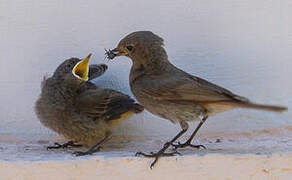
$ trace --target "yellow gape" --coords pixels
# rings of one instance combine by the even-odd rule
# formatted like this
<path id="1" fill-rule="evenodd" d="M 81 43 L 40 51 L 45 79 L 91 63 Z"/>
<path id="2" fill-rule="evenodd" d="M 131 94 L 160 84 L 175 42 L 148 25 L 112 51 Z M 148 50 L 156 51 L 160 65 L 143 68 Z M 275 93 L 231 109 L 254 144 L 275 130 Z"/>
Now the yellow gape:
<path id="1" fill-rule="evenodd" d="M 86 81 L 88 80 L 89 66 L 89 62 L 91 55 L 90 53 L 88 56 L 81 61 L 75 65 L 72 71 L 73 75 L 78 78 L 83 80 Z"/>

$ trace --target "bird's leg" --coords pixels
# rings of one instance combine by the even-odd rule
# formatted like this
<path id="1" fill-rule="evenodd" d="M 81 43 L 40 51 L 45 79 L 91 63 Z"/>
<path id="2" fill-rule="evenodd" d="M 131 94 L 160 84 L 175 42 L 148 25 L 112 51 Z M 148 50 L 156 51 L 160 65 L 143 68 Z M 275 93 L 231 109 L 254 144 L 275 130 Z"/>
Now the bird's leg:
<path id="1" fill-rule="evenodd" d="M 88 150 L 84 152 L 80 151 L 76 151 L 72 153 L 76 156 L 79 156 L 90 155 L 96 152 L 99 152 L 101 148 L 101 145 L 110 139 L 111 135 L 110 137 L 111 133 L 106 133 L 105 137 L 100 141 L 93 146 Z"/>
<path id="2" fill-rule="evenodd" d="M 63 148 L 76 147 L 80 147 L 83 145 L 79 144 L 75 144 L 73 141 L 69 141 L 66 143 L 62 144 L 55 142 L 53 146 L 49 146 L 48 145 L 47 150 L 53 149 L 57 149 L 61 148 L 65 149 Z"/>
<path id="3" fill-rule="evenodd" d="M 161 149 L 157 152 L 156 153 L 152 152 L 149 154 L 147 154 L 142 152 L 138 152 L 137 151 L 136 156 L 141 155 L 145 157 L 153 157 L 155 158 L 153 162 L 151 164 L 150 168 L 152 169 L 153 167 L 161 156 L 172 156 L 176 154 L 179 154 L 180 156 L 180 153 L 176 151 L 175 152 L 167 153 L 165 151 L 180 137 L 186 132 L 189 126 L 188 125 L 186 122 L 181 122 L 181 125 L 182 129 L 171 141 L 167 142 L 164 144 L 162 149 Z"/>
<path id="4" fill-rule="evenodd" d="M 179 148 L 183 148 L 188 146 L 194 148 L 202 148 L 206 149 L 207 148 L 203 145 L 195 145 L 191 144 L 191 142 L 195 136 L 198 131 L 204 123 L 207 120 L 208 116 L 204 116 L 197 127 L 196 128 L 188 140 L 184 143 L 177 142 L 179 143 L 177 144 L 172 144 L 173 148 L 174 146 L 174 150 L 175 150 Z"/>

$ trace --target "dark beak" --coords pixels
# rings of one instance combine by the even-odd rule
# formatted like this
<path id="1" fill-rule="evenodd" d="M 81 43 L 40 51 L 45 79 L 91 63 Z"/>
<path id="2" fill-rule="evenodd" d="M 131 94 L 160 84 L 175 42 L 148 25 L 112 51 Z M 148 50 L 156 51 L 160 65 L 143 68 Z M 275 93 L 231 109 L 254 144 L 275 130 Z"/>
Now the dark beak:
<path id="1" fill-rule="evenodd" d="M 111 49 L 107 50 L 105 48 L 106 53 L 105 54 L 107 59 L 112 60 L 113 59 L 117 56 L 121 56 L 124 55 L 125 56 L 129 53 L 122 51 L 121 52 L 118 48 L 114 48 L 116 49 L 110 50 Z"/>

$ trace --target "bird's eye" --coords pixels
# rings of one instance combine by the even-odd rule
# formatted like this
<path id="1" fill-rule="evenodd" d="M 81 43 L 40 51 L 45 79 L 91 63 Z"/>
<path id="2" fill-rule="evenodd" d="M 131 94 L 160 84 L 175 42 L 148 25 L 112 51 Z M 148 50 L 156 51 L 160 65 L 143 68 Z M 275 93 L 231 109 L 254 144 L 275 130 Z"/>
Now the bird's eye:
<path id="1" fill-rule="evenodd" d="M 126 46 L 126 47 L 128 51 L 132 51 L 133 47 L 134 46 L 128 45 L 130 46 Z"/>
<path id="2" fill-rule="evenodd" d="M 66 68 L 69 68 L 67 69 L 71 68 L 71 66 L 69 63 L 67 66 L 66 64 Z"/>

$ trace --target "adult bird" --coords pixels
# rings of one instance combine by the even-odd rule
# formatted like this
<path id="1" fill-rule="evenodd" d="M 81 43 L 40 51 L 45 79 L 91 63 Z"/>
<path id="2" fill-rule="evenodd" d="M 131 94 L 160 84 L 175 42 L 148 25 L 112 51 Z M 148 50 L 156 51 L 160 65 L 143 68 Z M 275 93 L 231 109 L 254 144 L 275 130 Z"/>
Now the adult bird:
<path id="1" fill-rule="evenodd" d="M 151 165 L 151 169 L 160 156 L 172 154 L 164 152 L 172 145 L 175 149 L 187 147 L 188 146 L 196 148 L 205 147 L 203 146 L 190 144 L 194 137 L 207 118 L 218 113 L 236 108 L 246 108 L 278 112 L 288 109 L 285 107 L 256 104 L 241 96 L 237 95 L 226 89 L 200 78 L 187 73 L 171 64 L 167 54 L 163 46 L 163 39 L 150 31 L 140 31 L 131 33 L 125 37 L 119 42 L 117 47 L 106 52 L 108 59 L 113 59 L 118 56 L 128 56 L 132 61 L 132 65 L 129 78 L 131 90 L 136 98 L 147 110 L 153 114 L 168 120 L 174 123 L 179 123 L 182 130 L 171 140 L 164 145 L 157 153 L 147 154 L 140 152 L 138 154 L 150 157 L 155 157 L 154 161 Z M 188 121 L 194 121 L 199 120 L 201 121 L 190 137 L 185 143 L 174 144 L 175 141 L 189 129 Z"/>

